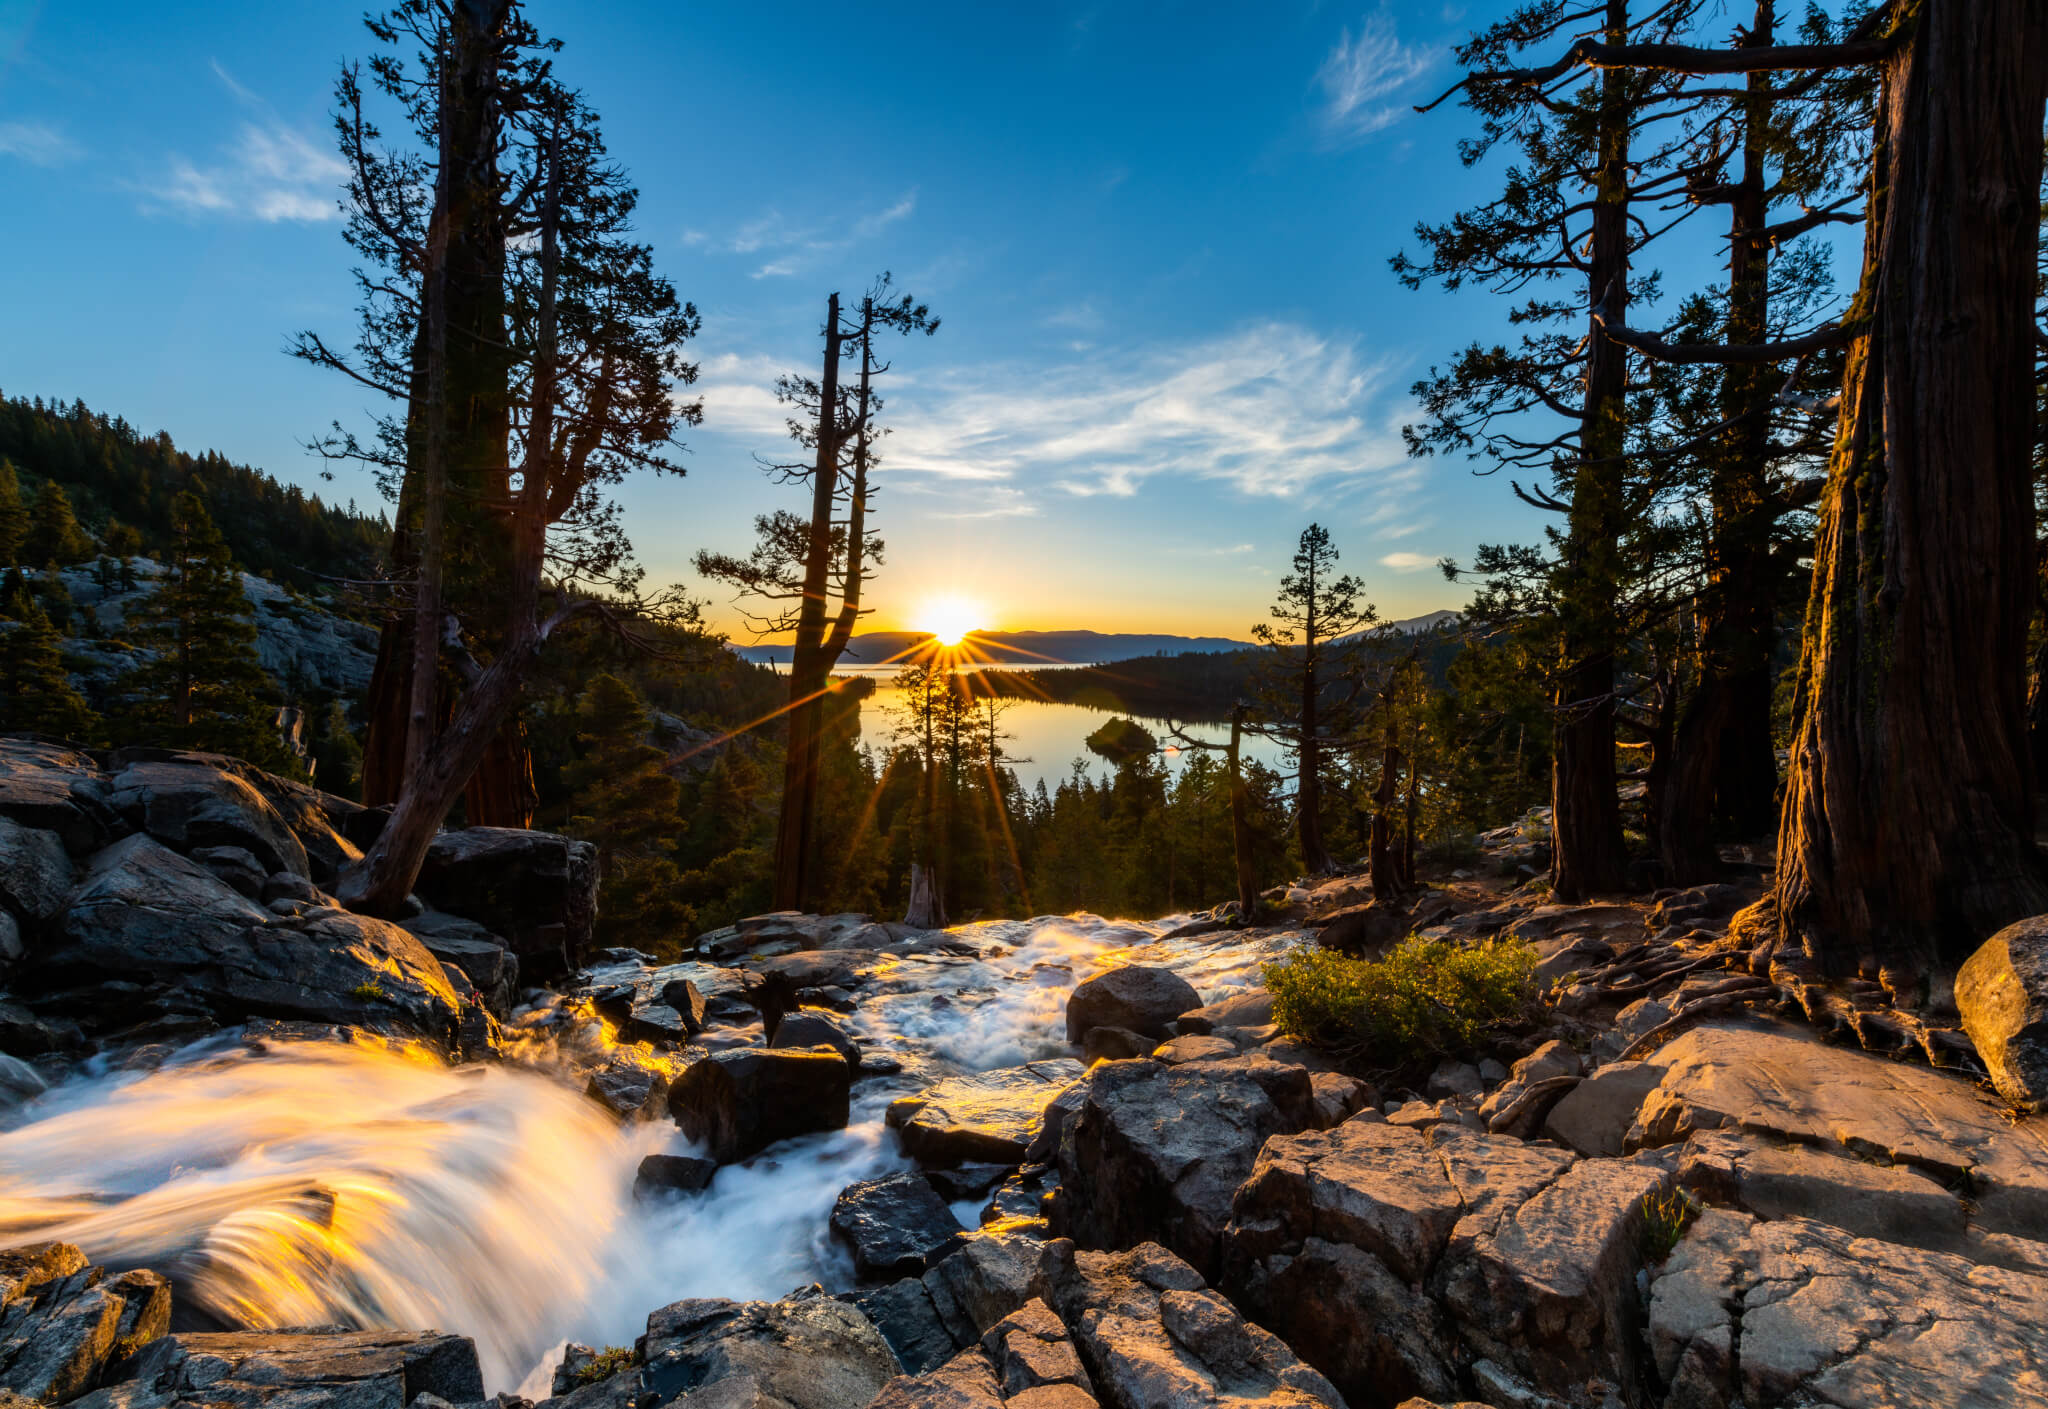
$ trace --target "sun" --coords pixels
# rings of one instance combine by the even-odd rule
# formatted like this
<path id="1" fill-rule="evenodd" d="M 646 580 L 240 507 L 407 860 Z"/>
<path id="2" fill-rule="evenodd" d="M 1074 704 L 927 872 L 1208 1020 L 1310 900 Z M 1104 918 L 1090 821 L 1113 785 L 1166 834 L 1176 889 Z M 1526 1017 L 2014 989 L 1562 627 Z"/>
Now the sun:
<path id="1" fill-rule="evenodd" d="M 956 646 L 977 627 L 981 613 L 979 605 L 962 598 L 949 596 L 934 599 L 926 603 L 919 615 L 922 630 L 928 632 L 943 646 Z"/>

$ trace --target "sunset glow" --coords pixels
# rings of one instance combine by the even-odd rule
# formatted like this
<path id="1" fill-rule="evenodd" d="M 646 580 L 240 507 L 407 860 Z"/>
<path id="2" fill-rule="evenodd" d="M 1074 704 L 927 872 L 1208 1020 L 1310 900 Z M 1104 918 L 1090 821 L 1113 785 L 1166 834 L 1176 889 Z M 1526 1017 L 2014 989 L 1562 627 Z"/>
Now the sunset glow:
<path id="1" fill-rule="evenodd" d="M 942 646 L 955 646 L 980 625 L 981 607 L 963 598 L 949 596 L 935 599 L 927 603 L 919 614 L 919 629 L 930 632 Z"/>

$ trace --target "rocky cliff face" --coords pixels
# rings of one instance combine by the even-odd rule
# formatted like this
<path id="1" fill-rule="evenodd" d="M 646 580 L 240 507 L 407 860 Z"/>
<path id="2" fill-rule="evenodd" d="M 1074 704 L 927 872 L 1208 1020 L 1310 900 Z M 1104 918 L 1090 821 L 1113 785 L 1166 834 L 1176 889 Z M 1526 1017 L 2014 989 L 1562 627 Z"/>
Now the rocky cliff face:
<path id="1" fill-rule="evenodd" d="M 266 579 L 245 573 L 239 575 L 258 632 L 257 651 L 264 669 L 282 685 L 354 697 L 367 688 L 375 658 L 377 628 L 337 614 Z M 129 612 L 156 593 L 166 569 L 152 560 L 139 557 L 128 561 L 133 590 L 103 584 L 98 568 L 89 565 L 63 569 L 60 576 L 78 611 L 92 615 L 98 637 L 74 635 L 66 647 L 73 662 L 87 665 L 85 684 L 95 689 L 104 689 L 135 663 L 136 649 L 120 643 Z"/>

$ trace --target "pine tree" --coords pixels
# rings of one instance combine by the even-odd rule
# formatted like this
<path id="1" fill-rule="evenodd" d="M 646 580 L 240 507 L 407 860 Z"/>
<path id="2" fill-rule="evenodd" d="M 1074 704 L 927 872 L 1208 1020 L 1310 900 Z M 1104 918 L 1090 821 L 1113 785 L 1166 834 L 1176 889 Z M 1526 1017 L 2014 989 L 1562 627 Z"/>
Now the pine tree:
<path id="1" fill-rule="evenodd" d="M 330 701 L 322 721 L 313 753 L 315 761 L 314 780 L 325 791 L 349 798 L 358 798 L 363 751 L 352 730 L 346 706 L 340 700 Z"/>
<path id="2" fill-rule="evenodd" d="M 666 754 L 646 741 L 651 721 L 639 696 L 629 684 L 610 673 L 598 675 L 584 691 L 578 707 L 581 759 L 563 770 L 564 782 L 574 790 L 574 812 L 568 831 L 597 845 L 602 879 L 599 932 L 606 941 L 658 951 L 674 948 L 687 934 L 693 914 L 679 896 L 681 877 L 669 847 L 678 827 L 678 782 L 665 771 Z"/>
<path id="3" fill-rule="evenodd" d="M 1342 637 L 1369 629 L 1379 621 L 1373 606 L 1361 600 L 1363 586 L 1354 576 L 1337 574 L 1338 553 L 1326 528 L 1312 523 L 1301 535 L 1292 562 L 1294 572 L 1283 578 L 1268 622 L 1256 623 L 1251 634 L 1273 650 L 1258 689 L 1268 718 L 1263 731 L 1289 742 L 1297 755 L 1296 826 L 1304 869 L 1322 875 L 1335 869 L 1322 835 L 1320 796 L 1324 755 L 1334 735 L 1341 733 L 1349 721 L 1323 697 L 1330 683 L 1333 651 Z"/>
<path id="4" fill-rule="evenodd" d="M 81 695 L 70 684 L 62 662 L 59 637 L 19 571 L 11 568 L 0 586 L 0 613 L 14 624 L 0 628 L 0 732 L 35 731 L 91 744 L 100 736 L 100 722 Z"/>
<path id="5" fill-rule="evenodd" d="M 107 523 L 102 545 L 104 553 L 115 562 L 111 586 L 125 593 L 136 589 L 132 560 L 143 552 L 142 536 L 136 528 L 117 519 L 110 518 Z"/>
<path id="6" fill-rule="evenodd" d="M 280 770 L 292 766 L 272 726 L 277 694 L 257 655 L 254 616 L 224 541 L 200 496 L 187 490 L 174 504 L 172 545 L 165 558 L 168 571 L 158 592 L 129 612 L 129 639 L 154 653 L 154 659 L 129 674 L 124 683 L 133 696 L 128 714 L 140 740 L 166 746 L 226 752 Z"/>
<path id="7" fill-rule="evenodd" d="M 62 577 L 59 565 L 54 561 L 48 561 L 45 565 L 35 589 L 41 607 L 54 629 L 61 635 L 72 633 L 75 603 Z"/>
<path id="8" fill-rule="evenodd" d="M 12 566 L 20 561 L 22 548 L 27 537 L 29 525 L 28 514 L 21 498 L 19 484 L 12 462 L 0 456 L 0 565 Z"/>
<path id="9" fill-rule="evenodd" d="M 76 564 L 90 558 L 93 553 L 92 541 L 79 526 L 71 503 L 61 486 L 53 481 L 46 481 L 38 492 L 30 519 L 21 557 L 27 562 L 53 562 L 61 566 Z"/>

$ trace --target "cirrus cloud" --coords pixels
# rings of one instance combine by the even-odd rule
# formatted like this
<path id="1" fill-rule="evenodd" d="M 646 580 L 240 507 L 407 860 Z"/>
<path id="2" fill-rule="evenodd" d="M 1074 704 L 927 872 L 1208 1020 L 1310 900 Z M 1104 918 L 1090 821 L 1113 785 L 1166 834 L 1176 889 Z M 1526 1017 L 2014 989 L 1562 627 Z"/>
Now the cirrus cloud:
<path id="1" fill-rule="evenodd" d="M 1355 38 L 1347 28 L 1315 76 L 1325 98 L 1321 118 L 1325 143 L 1331 146 L 1349 146 L 1383 129 L 1405 115 L 1405 107 L 1389 100 L 1432 68 L 1436 57 L 1427 49 L 1402 42 L 1392 17 L 1383 9 L 1365 17 Z"/>
<path id="2" fill-rule="evenodd" d="M 1411 509 L 1424 468 L 1407 457 L 1397 428 L 1408 408 L 1393 364 L 1366 357 L 1356 341 L 1329 337 L 1295 323 L 1265 321 L 1200 343 L 1105 348 L 1053 365 L 982 364 L 892 377 L 889 437 L 882 447 L 883 471 L 900 485 L 950 491 L 986 509 L 1000 501 L 1006 514 L 1052 497 L 1132 496 L 1148 485 L 1194 481 L 1217 482 L 1247 497 L 1289 499 L 1314 491 L 1359 489 L 1369 497 L 1366 515 L 1377 520 Z M 708 429 L 770 444 L 784 439 L 786 413 L 769 391 L 783 363 L 768 357 L 729 355 L 706 360 L 700 380 Z"/>
<path id="3" fill-rule="evenodd" d="M 345 163 L 322 144 L 282 120 L 261 97 L 238 82 L 216 61 L 213 74 L 253 116 L 241 123 L 234 141 L 221 149 L 212 160 L 197 162 L 175 151 L 164 158 L 161 169 L 139 183 L 148 209 L 166 209 L 189 215 L 216 215 L 267 222 L 322 222 L 339 218 L 337 199 L 349 176 Z"/>
<path id="4" fill-rule="evenodd" d="M 58 128 L 49 123 L 37 121 L 0 121 L 0 154 L 14 157 L 38 167 L 56 167 L 75 159 L 82 154 L 82 149 Z"/>

